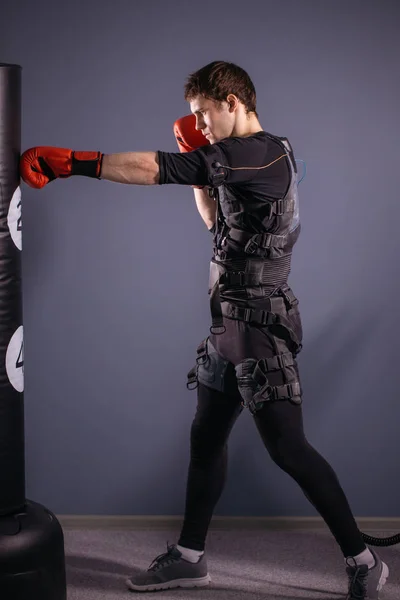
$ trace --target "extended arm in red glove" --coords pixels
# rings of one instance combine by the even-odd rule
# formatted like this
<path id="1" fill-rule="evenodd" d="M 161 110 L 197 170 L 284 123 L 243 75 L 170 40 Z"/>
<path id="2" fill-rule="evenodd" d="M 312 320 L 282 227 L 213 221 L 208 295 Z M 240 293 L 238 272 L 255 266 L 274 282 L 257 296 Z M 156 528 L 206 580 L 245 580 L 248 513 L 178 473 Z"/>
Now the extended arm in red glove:
<path id="1" fill-rule="evenodd" d="M 96 178 L 100 178 L 103 154 L 99 152 L 80 151 L 76 152 L 69 149 L 42 146 L 31 148 L 23 153 L 20 160 L 20 173 L 23 180 L 30 186 L 38 189 L 42 188 L 51 181 L 57 178 L 65 178 L 75 175 L 81 175 Z"/>

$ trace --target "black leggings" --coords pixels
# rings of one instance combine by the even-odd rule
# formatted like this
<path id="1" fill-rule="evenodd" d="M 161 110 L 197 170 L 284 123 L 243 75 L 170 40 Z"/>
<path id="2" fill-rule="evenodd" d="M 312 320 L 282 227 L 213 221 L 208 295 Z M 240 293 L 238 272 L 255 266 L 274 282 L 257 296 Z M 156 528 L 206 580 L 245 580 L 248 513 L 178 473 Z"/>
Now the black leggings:
<path id="1" fill-rule="evenodd" d="M 295 480 L 326 523 L 342 550 L 344 557 L 355 556 L 362 552 L 366 547 L 335 472 L 325 459 L 310 445 L 305 436 L 303 427 L 302 406 L 294 404 L 287 400 L 265 402 L 262 408 L 256 412 L 253 418 L 266 448 L 273 461 Z M 198 397 L 197 410 L 191 428 L 191 454 L 187 484 L 185 517 L 178 544 L 199 551 L 204 550 L 207 533 L 215 507 L 225 486 L 227 470 L 227 444 L 230 432 L 243 409 L 241 396 L 238 389 L 234 389 L 229 393 L 217 391 L 199 383 L 197 390 Z M 269 339 L 262 330 L 251 329 L 247 323 L 226 319 L 227 332 L 220 336 L 212 336 L 211 341 L 221 356 L 235 365 L 247 357 L 259 359 L 274 352 Z"/>

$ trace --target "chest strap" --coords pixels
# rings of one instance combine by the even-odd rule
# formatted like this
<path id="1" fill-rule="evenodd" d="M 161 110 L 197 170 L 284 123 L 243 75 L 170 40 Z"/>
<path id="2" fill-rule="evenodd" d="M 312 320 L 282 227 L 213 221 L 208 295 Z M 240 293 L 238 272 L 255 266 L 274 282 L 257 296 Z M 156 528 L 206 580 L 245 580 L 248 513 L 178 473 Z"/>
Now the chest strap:
<path id="1" fill-rule="evenodd" d="M 269 233 L 262 233 L 256 234 L 249 232 L 232 228 L 229 231 L 228 237 L 239 244 L 243 246 L 246 253 L 264 257 L 271 248 L 283 249 L 287 244 L 288 234 L 282 235 L 276 235 Z"/>

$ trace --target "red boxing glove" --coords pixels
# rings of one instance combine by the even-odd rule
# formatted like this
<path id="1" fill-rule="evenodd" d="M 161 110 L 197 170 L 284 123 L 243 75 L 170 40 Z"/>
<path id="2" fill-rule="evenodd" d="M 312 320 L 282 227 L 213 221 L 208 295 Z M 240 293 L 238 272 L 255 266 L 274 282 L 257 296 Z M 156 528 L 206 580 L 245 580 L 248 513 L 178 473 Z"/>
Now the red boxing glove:
<path id="1" fill-rule="evenodd" d="M 210 143 L 201 132 L 202 131 L 196 129 L 196 117 L 192 114 L 179 118 L 174 124 L 174 133 L 179 149 L 181 153 L 188 152 L 195 150 Z M 205 187 L 203 186 L 192 186 L 193 188 L 202 189 Z"/>
<path id="2" fill-rule="evenodd" d="M 22 180 L 31 187 L 38 189 L 42 188 L 50 182 L 57 178 L 65 178 L 75 175 L 81 175 L 100 179 L 101 167 L 104 154 L 99 152 L 79 151 L 78 152 L 68 149 L 52 147 L 34 147 L 24 152 L 20 159 L 20 173 Z"/>
<path id="3" fill-rule="evenodd" d="M 178 119 L 174 124 L 174 132 L 180 152 L 189 152 L 208 144 L 209 146 L 209 142 L 201 132 L 202 131 L 196 129 L 196 117 L 192 114 Z"/>

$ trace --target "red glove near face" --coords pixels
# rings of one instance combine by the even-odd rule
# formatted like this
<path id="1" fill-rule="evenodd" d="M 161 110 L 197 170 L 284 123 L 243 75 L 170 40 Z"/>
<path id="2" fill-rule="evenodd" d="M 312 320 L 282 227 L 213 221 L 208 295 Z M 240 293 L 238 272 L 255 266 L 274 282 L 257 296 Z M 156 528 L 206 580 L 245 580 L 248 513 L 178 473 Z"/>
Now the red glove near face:
<path id="1" fill-rule="evenodd" d="M 192 114 L 178 119 L 174 124 L 174 132 L 180 152 L 190 152 L 205 145 L 209 145 L 209 141 L 203 135 L 200 130 L 196 130 L 196 117 Z"/>
<path id="2" fill-rule="evenodd" d="M 96 178 L 100 178 L 102 160 L 104 155 L 100 152 L 80 151 L 77 152 L 69 149 L 50 147 L 34 147 L 24 152 L 20 159 L 20 174 L 22 179 L 31 187 L 38 189 L 43 187 L 56 178 L 65 178 L 75 175 L 81 175 Z"/>
<path id="3" fill-rule="evenodd" d="M 189 152 L 206 145 L 210 144 L 209 140 L 200 132 L 202 131 L 196 129 L 196 117 L 192 114 L 178 119 L 174 124 L 174 132 L 180 153 Z M 205 186 L 191 186 L 192 188 L 203 189 Z"/>

